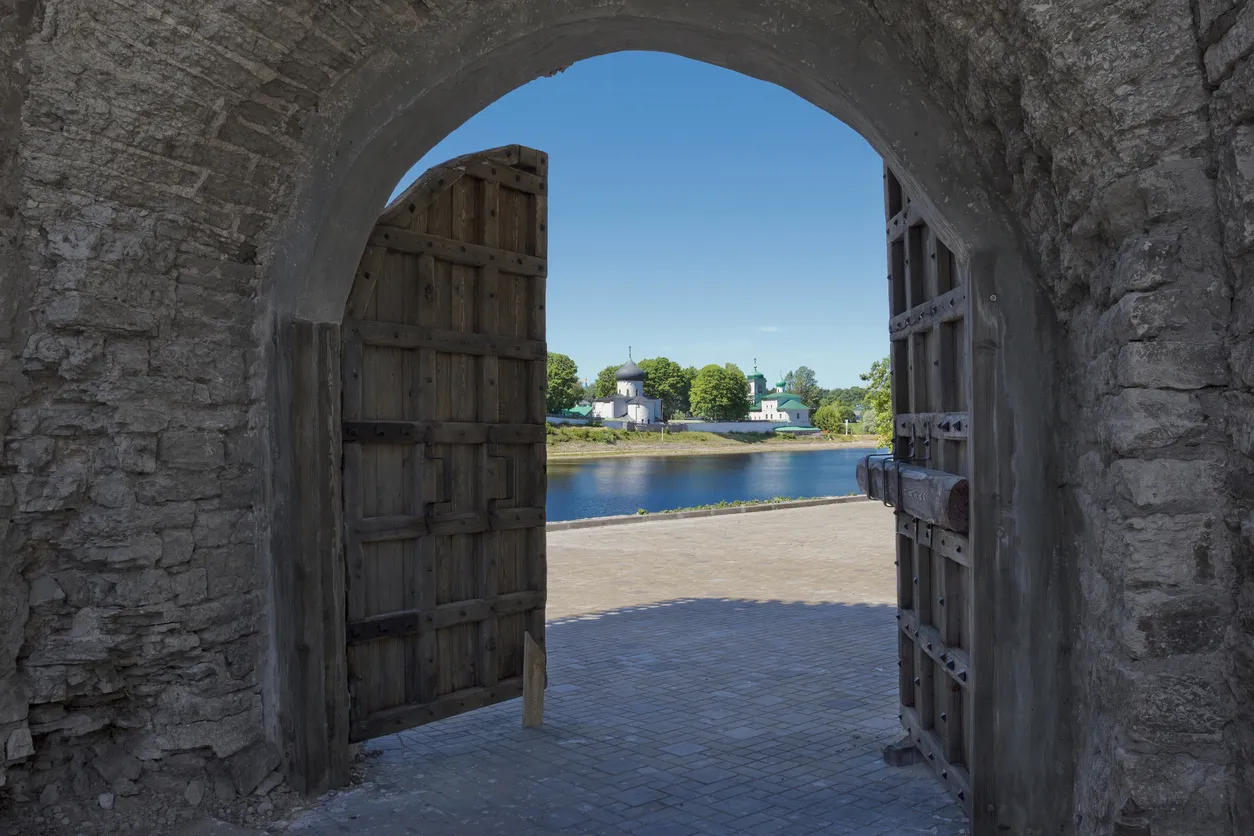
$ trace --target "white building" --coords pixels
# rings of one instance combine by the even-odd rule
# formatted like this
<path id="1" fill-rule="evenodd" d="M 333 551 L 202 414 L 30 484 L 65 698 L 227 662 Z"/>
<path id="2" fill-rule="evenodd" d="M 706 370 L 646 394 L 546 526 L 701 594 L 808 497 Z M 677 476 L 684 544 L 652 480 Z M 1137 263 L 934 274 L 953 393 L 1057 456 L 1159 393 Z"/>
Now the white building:
<path id="1" fill-rule="evenodd" d="M 593 403 L 593 415 L 604 420 L 620 420 L 643 424 L 657 423 L 662 421 L 662 399 L 646 397 L 644 391 L 645 371 L 630 360 L 616 371 L 616 393 L 610 396 L 596 399 Z"/>
<path id="2" fill-rule="evenodd" d="M 767 392 L 766 379 L 757 369 L 756 359 L 753 374 L 747 376 L 750 388 L 751 405 L 748 420 L 757 421 L 784 422 L 794 428 L 810 428 L 810 411 L 796 394 L 785 391 L 786 383 L 782 380 L 777 383 L 774 392 Z"/>

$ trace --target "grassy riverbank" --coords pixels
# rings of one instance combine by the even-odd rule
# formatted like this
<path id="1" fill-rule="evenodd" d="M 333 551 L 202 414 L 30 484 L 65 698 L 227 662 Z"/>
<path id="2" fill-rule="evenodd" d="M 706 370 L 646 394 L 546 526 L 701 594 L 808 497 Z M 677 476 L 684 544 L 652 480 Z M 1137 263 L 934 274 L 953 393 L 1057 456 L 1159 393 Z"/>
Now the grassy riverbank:
<path id="1" fill-rule="evenodd" d="M 828 438 L 804 438 L 746 433 L 679 432 L 662 434 L 577 426 L 549 427 L 547 439 L 548 452 L 550 459 L 584 459 L 641 455 L 697 455 L 776 451 L 807 451 L 831 449 L 873 449 L 878 446 L 874 436 L 840 436 Z"/>

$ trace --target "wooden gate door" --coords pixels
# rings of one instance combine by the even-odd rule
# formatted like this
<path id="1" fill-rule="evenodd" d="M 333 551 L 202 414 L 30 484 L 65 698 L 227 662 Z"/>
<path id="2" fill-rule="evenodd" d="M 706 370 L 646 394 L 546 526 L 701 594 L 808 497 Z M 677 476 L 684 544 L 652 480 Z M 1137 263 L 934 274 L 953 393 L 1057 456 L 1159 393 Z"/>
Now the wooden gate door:
<path id="1" fill-rule="evenodd" d="M 386 209 L 374 228 L 350 293 L 343 330 L 343 457 L 350 731 L 351 740 L 373 738 L 522 695 L 525 634 L 529 633 L 543 649 L 546 590 L 545 523 L 545 317 L 547 154 L 511 145 L 462 157 L 431 169 Z"/>
<path id="2" fill-rule="evenodd" d="M 971 360 L 967 268 L 932 230 L 895 175 L 886 167 L 885 176 L 890 302 L 891 375 L 894 428 L 891 456 L 868 456 L 859 466 L 859 481 L 867 495 L 895 507 L 898 620 L 900 719 L 909 736 L 971 816 L 975 775 L 977 727 L 973 710 L 979 671 L 974 669 L 977 610 L 969 522 Z"/>

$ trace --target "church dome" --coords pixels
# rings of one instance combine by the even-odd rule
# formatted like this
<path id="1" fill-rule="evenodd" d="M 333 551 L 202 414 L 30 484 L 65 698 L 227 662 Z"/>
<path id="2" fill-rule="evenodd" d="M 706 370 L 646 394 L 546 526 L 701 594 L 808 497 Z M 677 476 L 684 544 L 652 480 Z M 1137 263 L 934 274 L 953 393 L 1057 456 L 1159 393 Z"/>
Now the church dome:
<path id="1" fill-rule="evenodd" d="M 618 369 L 615 375 L 616 380 L 621 381 L 643 381 L 647 373 L 632 361 L 630 360 Z"/>

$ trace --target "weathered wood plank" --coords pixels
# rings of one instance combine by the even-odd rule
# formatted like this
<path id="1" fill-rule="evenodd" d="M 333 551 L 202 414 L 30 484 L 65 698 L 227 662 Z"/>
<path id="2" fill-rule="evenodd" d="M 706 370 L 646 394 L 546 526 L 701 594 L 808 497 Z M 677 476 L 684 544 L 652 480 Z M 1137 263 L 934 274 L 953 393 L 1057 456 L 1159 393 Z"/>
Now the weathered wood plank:
<path id="1" fill-rule="evenodd" d="M 929 330 L 937 324 L 950 322 L 965 317 L 968 287 L 964 284 L 956 287 L 937 298 L 918 303 L 904 312 L 893 317 L 890 321 L 890 340 L 900 340 L 914 334 Z"/>
<path id="2" fill-rule="evenodd" d="M 397 227 L 376 227 L 369 240 L 371 245 L 412 254 L 426 254 L 454 264 L 476 267 L 496 267 L 501 271 L 524 276 L 543 277 L 547 275 L 547 261 L 544 259 L 496 248 L 454 240 L 426 233 L 419 233 Z"/>
<path id="3" fill-rule="evenodd" d="M 967 412 L 928 412 L 926 413 L 908 413 L 895 416 L 896 432 L 900 435 L 914 435 L 946 440 L 967 440 L 971 423 Z"/>
<path id="4" fill-rule="evenodd" d="M 546 656 L 531 634 L 527 631 L 524 635 L 524 683 L 522 724 L 524 728 L 538 727 L 543 723 L 544 693 L 546 686 Z"/>
<path id="5" fill-rule="evenodd" d="M 346 332 L 368 345 L 408 349 L 425 348 L 452 354 L 501 357 L 508 357 L 525 360 L 544 360 L 547 356 L 547 344 L 541 340 L 531 340 L 416 326 L 408 326 L 396 323 L 358 320 L 347 320 L 344 324 Z"/>
<path id="6" fill-rule="evenodd" d="M 391 541 L 427 536 L 445 536 L 455 534 L 477 534 L 488 531 L 508 531 L 545 526 L 545 510 L 543 506 L 499 508 L 486 512 L 472 511 L 428 514 L 424 516 L 400 515 L 365 517 L 352 521 L 350 525 L 357 539 L 364 543 Z"/>
<path id="7" fill-rule="evenodd" d="M 967 532 L 969 513 L 969 487 L 966 479 L 955 475 L 899 462 L 871 461 L 869 468 L 867 457 L 858 461 L 856 473 L 859 487 L 870 498 L 885 501 L 912 516 L 961 534 Z"/>
<path id="8" fill-rule="evenodd" d="M 275 470 L 291 482 L 286 494 L 295 498 L 294 506 L 281 510 L 274 532 L 275 639 L 280 649 L 276 674 L 289 778 L 298 791 L 309 793 L 348 783 L 349 700 L 345 654 L 345 592 L 339 428 L 340 414 L 341 340 L 338 325 L 292 321 L 277 327 L 276 374 L 285 377 L 290 396 L 276 417 L 276 429 L 291 441 L 281 449 L 302 451 L 302 455 L 277 461 Z"/>
<path id="9" fill-rule="evenodd" d="M 462 422 L 413 421 L 344 421 L 343 426 L 343 439 L 345 443 L 367 444 L 464 444 L 471 445 L 488 444 L 528 444 L 545 443 L 545 429 L 543 425 L 529 424 L 489 424 Z"/>
<path id="10" fill-rule="evenodd" d="M 935 766 L 938 758 L 942 764 L 937 770 L 947 788 L 965 809 L 969 818 L 972 814 L 973 796 L 970 778 L 965 768 L 943 761 L 943 746 L 935 732 L 923 725 L 915 708 L 902 706 L 902 720 L 911 738 L 919 748 L 927 761 Z"/>
<path id="11" fill-rule="evenodd" d="M 496 185 L 503 185 L 515 190 L 530 194 L 539 195 L 545 194 L 547 189 L 547 177 L 524 171 L 520 169 L 493 162 L 471 162 L 463 165 L 463 170 L 468 174 Z"/>
<path id="12" fill-rule="evenodd" d="M 949 677 L 963 688 L 970 688 L 973 684 L 974 678 L 971 671 L 970 656 L 961 648 L 947 645 L 936 628 L 927 624 L 921 624 L 917 612 L 909 609 L 899 610 L 898 623 L 900 631 L 914 642 L 924 656 L 933 661 L 946 672 Z"/>
<path id="13" fill-rule="evenodd" d="M 967 568 L 971 567 L 970 545 L 967 537 L 918 519 L 905 513 L 897 513 L 896 530 L 901 536 L 916 540 L 949 559 Z"/>
<path id="14" fill-rule="evenodd" d="M 532 610 L 544 604 L 544 593 L 530 591 L 499 595 L 494 598 L 461 601 L 440 605 L 430 610 L 411 609 L 400 612 L 382 614 L 350 623 L 347 630 L 347 639 L 350 644 L 420 633 L 424 630 L 440 630 L 463 624 L 478 623 L 505 615 Z"/>
<path id="15" fill-rule="evenodd" d="M 524 684 L 522 675 L 501 680 L 496 686 L 470 688 L 448 694 L 422 704 L 401 706 L 393 709 L 376 712 L 353 724 L 351 738 L 354 742 L 383 736 L 522 696 Z"/>

